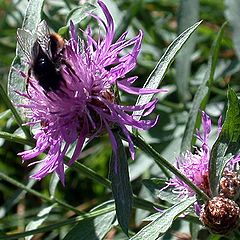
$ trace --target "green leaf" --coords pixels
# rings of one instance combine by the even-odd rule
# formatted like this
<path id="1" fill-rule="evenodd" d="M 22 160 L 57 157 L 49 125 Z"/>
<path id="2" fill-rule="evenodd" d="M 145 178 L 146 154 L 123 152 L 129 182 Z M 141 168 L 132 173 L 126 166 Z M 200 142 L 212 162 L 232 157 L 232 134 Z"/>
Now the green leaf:
<path id="1" fill-rule="evenodd" d="M 128 165 L 127 158 L 123 144 L 119 135 L 115 130 L 114 135 L 117 144 L 116 155 L 113 152 L 110 164 L 110 170 L 109 177 L 112 182 L 112 188 L 113 196 L 115 201 L 117 218 L 120 225 L 124 233 L 128 235 L 128 225 L 131 214 L 132 206 L 132 197 L 133 199 L 132 193 L 131 182 L 130 184 Z"/>
<path id="2" fill-rule="evenodd" d="M 67 26 L 71 25 L 70 24 L 70 20 L 72 20 L 74 24 L 75 25 L 81 22 L 85 17 L 89 16 L 89 13 L 93 12 L 96 8 L 97 7 L 91 4 L 86 2 L 80 6 L 75 8 L 69 12 L 68 16 L 66 18 Z"/>
<path id="3" fill-rule="evenodd" d="M 9 110 L 6 110 L 0 113 L 0 120 L 2 120 L 9 119 L 12 115 L 12 114 L 11 110 L 7 109 Z"/>
<path id="4" fill-rule="evenodd" d="M 60 180 L 57 174 L 54 172 L 51 176 L 50 182 L 49 185 L 49 192 L 51 197 L 54 197 L 55 196 L 55 192 L 58 184 Z"/>
<path id="5" fill-rule="evenodd" d="M 53 204 L 53 205 L 43 208 L 37 215 L 35 219 L 33 220 L 27 225 L 25 230 L 28 231 L 34 230 L 38 228 L 40 226 L 41 226 L 44 221 L 48 218 L 49 214 L 53 208 L 57 204 Z M 33 235 L 27 237 L 25 237 L 25 240 L 29 240 L 32 239 Z"/>
<path id="6" fill-rule="evenodd" d="M 23 55 L 24 57 L 24 53 L 17 42 L 16 52 L 16 56 L 12 62 L 8 78 L 8 94 L 10 98 L 14 104 L 20 104 L 21 102 L 21 97 L 14 91 L 17 90 L 22 92 L 26 91 L 25 90 L 26 81 L 20 75 L 16 70 L 20 71 L 27 72 L 28 67 L 26 63 L 25 63 L 20 60 Z M 31 0 L 28 4 L 25 15 L 23 23 L 22 28 L 31 32 L 35 32 L 37 26 L 41 20 L 41 12 L 44 2 L 44 0 Z M 18 114 L 23 115 L 23 114 L 20 110 Z"/>
<path id="7" fill-rule="evenodd" d="M 150 179 L 143 179 L 142 182 L 148 189 L 153 195 L 155 197 L 165 201 L 171 204 L 175 204 L 178 202 L 182 201 L 183 197 L 179 197 L 179 195 L 175 193 L 173 193 L 173 187 L 169 187 L 165 189 L 162 188 L 166 187 L 166 183 L 167 179 L 164 179 L 152 178 Z"/>
<path id="8" fill-rule="evenodd" d="M 184 44 L 201 23 L 201 21 L 194 24 L 194 25 L 187 29 L 174 40 L 169 46 L 155 67 L 146 81 L 143 87 L 144 88 L 148 88 L 157 89 L 164 77 L 168 69 L 168 68 L 171 64 L 179 50 L 181 49 Z M 154 94 L 150 94 L 146 95 L 140 95 L 137 100 L 135 105 L 142 105 L 147 103 L 150 102 Z M 135 119 L 139 120 L 140 119 L 143 112 L 144 111 L 136 111 L 132 114 L 135 115 Z"/>
<path id="9" fill-rule="evenodd" d="M 232 28 L 233 32 L 233 39 L 234 47 L 236 51 L 239 61 L 240 59 L 240 34 L 239 36 L 240 28 L 240 14 L 239 16 L 240 8 L 240 1 L 232 0 L 225 0 L 226 9 L 225 12 L 226 18 L 229 22 Z"/>
<path id="10" fill-rule="evenodd" d="M 140 190 L 138 194 L 138 197 L 142 199 L 146 200 L 150 202 L 154 202 L 155 200 L 155 199 L 152 193 L 143 185 L 142 185 Z M 140 225 L 142 221 L 145 217 L 149 215 L 149 211 L 148 211 L 141 209 L 137 208 L 135 212 L 135 221 L 136 225 Z"/>
<path id="11" fill-rule="evenodd" d="M 189 99 L 190 98 L 189 93 L 189 82 L 191 66 L 191 59 L 197 39 L 195 33 L 188 41 L 181 50 L 176 58 L 176 82 L 178 95 L 181 100 L 185 101 Z M 197 21 L 198 21 L 199 15 L 199 0 L 181 0 L 180 4 L 178 22 L 178 28 L 179 32 L 183 31 Z"/>
<path id="12" fill-rule="evenodd" d="M 214 197 L 218 194 L 218 184 L 227 163 L 233 156 L 239 152 L 240 146 L 240 103 L 236 94 L 232 89 L 228 89 L 228 107 L 225 120 L 222 127 L 222 130 L 218 138 L 214 144 L 211 152 L 210 161 L 209 172 L 210 186 Z"/>
<path id="13" fill-rule="evenodd" d="M 196 197 L 193 197 L 178 203 L 170 208 L 161 213 L 159 212 L 155 214 L 152 215 L 146 219 L 144 220 L 149 221 L 153 221 L 147 225 L 143 228 L 134 236 L 129 240 L 151 240 L 156 239 L 164 234 L 171 226 L 174 220 L 175 219 L 187 209 L 196 201 Z"/>
<path id="14" fill-rule="evenodd" d="M 165 182 L 168 180 L 164 179 L 153 178 L 149 179 L 143 179 L 142 182 L 147 189 L 148 187 L 148 189 L 155 197 L 158 196 L 159 192 L 159 190 L 165 186 Z"/>
<path id="15" fill-rule="evenodd" d="M 99 240 L 104 238 L 104 237 L 110 230 L 113 226 L 113 223 L 116 217 L 116 215 L 115 211 L 111 211 L 111 212 L 104 214 L 93 219 L 88 219 L 84 221 L 80 221 L 76 226 L 71 229 L 69 233 L 65 236 L 64 240 L 76 240 L 74 239 L 83 240 L 89 239 L 92 240 Z M 96 210 L 103 209 L 106 204 L 107 203 L 104 203 L 97 207 L 91 211 Z M 108 201 L 107 205 L 109 205 Z"/>
<path id="16" fill-rule="evenodd" d="M 201 228 L 201 227 L 200 225 L 193 222 L 191 222 L 189 223 L 190 233 L 193 240 L 198 239 L 198 234 Z"/>
<path id="17" fill-rule="evenodd" d="M 184 133 L 181 146 L 181 152 L 184 152 L 188 150 L 191 151 L 191 147 L 192 143 L 193 135 L 195 131 L 197 119 L 199 113 L 200 107 L 204 110 L 210 92 L 210 88 L 213 82 L 215 69 L 216 69 L 217 59 L 221 42 L 223 35 L 224 29 L 226 25 L 226 23 L 224 23 L 219 31 L 217 36 L 212 46 L 210 56 L 208 61 L 208 65 L 206 73 L 204 77 L 203 81 L 199 87 L 194 97 L 191 109 L 190 110 L 188 119 Z"/>

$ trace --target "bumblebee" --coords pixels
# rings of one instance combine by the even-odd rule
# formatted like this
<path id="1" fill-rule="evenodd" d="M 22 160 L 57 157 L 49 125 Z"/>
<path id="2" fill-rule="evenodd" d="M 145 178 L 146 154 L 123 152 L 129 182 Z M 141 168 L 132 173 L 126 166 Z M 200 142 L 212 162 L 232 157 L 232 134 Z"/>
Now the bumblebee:
<path id="1" fill-rule="evenodd" d="M 63 62 L 64 40 L 61 36 L 55 33 L 50 33 L 47 23 L 43 20 L 38 24 L 36 32 L 33 36 L 28 30 L 20 29 L 17 30 L 17 40 L 25 56 L 27 61 L 30 65 L 27 76 L 26 89 L 28 93 L 28 86 L 30 78 L 33 75 L 40 85 L 46 92 L 59 90 L 61 82 L 65 82 L 61 73 L 61 69 Z"/>

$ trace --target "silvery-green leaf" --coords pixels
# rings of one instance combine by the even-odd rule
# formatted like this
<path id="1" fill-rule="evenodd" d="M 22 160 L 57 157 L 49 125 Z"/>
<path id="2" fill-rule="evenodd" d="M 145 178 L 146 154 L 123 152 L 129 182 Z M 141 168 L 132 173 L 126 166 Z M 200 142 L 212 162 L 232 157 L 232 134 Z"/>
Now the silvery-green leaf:
<path id="1" fill-rule="evenodd" d="M 28 231 L 34 230 L 38 228 L 38 227 L 42 225 L 42 224 L 48 217 L 50 212 L 56 204 L 49 206 L 42 209 L 32 221 L 27 225 L 25 230 Z M 32 239 L 33 235 L 27 237 L 25 237 L 25 240 L 29 240 Z"/>
<path id="2" fill-rule="evenodd" d="M 131 238 L 131 240 L 154 240 L 163 235 L 171 226 L 174 220 L 175 219 L 187 209 L 196 201 L 196 197 L 191 197 L 177 204 L 162 212 L 157 213 L 152 215 L 145 219 L 147 221 L 152 221 L 138 232 L 136 235 Z"/>
<path id="3" fill-rule="evenodd" d="M 196 23 L 192 26 L 187 29 L 174 40 L 169 46 L 155 67 L 146 81 L 143 87 L 146 88 L 156 89 L 158 88 L 166 73 L 168 69 L 175 57 L 178 52 L 196 29 L 200 25 L 201 21 Z M 141 95 L 139 96 L 135 105 L 141 105 L 146 104 L 152 100 L 153 94 L 150 94 L 146 95 Z M 139 120 L 140 119 L 143 112 L 144 111 L 136 111 L 132 114 L 135 115 L 135 119 Z"/>
<path id="4" fill-rule="evenodd" d="M 225 12 L 226 18 L 229 22 L 229 23 L 232 28 L 233 32 L 233 37 L 232 35 L 235 50 L 239 60 L 240 60 L 240 34 L 239 36 L 240 28 L 240 14 L 239 16 L 240 8 L 240 1 L 238 0 L 225 0 L 226 9 Z"/>
<path id="5" fill-rule="evenodd" d="M 116 212 L 114 211 L 110 211 L 112 212 L 109 212 L 99 216 L 92 219 L 88 219 L 83 221 L 81 221 L 75 226 L 71 229 L 65 237 L 64 240 L 76 240 L 74 239 L 83 240 L 89 239 L 94 240 L 100 240 L 104 238 L 104 237 L 114 225 L 114 222 L 116 218 Z M 90 211 L 91 212 L 97 210 L 103 209 L 106 207 L 111 206 L 113 205 L 113 201 L 109 201 L 99 205 Z"/>
<path id="6" fill-rule="evenodd" d="M 185 101 L 189 99 L 189 83 L 191 67 L 191 63 L 192 59 L 191 58 L 193 53 L 197 38 L 197 37 L 194 33 L 189 39 L 183 47 L 179 53 L 176 58 L 176 82 L 178 95 L 180 99 L 181 100 Z M 198 21 L 199 13 L 199 0 L 181 0 L 180 2 L 180 6 L 178 16 L 178 32 L 182 32 L 183 31 L 187 28 L 191 26 L 194 22 Z"/>
<path id="7" fill-rule="evenodd" d="M 26 73 L 28 68 L 27 63 L 23 62 L 22 59 L 25 54 L 17 42 L 16 51 L 16 56 L 12 62 L 8 78 L 8 94 L 10 98 L 14 104 L 17 104 L 21 103 L 21 97 L 14 91 L 17 90 L 23 92 L 25 91 L 26 81 L 16 70 L 25 72 Z M 34 33 L 37 27 L 37 26 L 41 20 L 41 13 L 44 2 L 44 0 L 30 0 L 27 7 L 23 23 L 22 28 L 32 33 Z M 21 111 L 20 113 L 19 111 L 20 115 L 22 115 Z M 31 39 L 28 40 L 31 41 Z"/>

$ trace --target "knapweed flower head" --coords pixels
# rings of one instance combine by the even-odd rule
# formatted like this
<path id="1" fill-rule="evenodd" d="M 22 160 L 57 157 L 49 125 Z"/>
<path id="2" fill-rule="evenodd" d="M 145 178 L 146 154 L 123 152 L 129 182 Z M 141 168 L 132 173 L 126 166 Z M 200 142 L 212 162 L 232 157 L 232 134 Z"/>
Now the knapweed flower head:
<path id="1" fill-rule="evenodd" d="M 71 145 L 75 142 L 75 149 L 71 158 L 68 164 L 71 165 L 79 156 L 86 138 L 90 140 L 100 135 L 105 132 L 108 132 L 111 142 L 113 150 L 116 153 L 117 144 L 111 129 L 115 126 L 119 127 L 128 141 L 131 156 L 133 160 L 135 152 L 132 140 L 127 125 L 137 129 L 146 130 L 154 126 L 157 120 L 135 120 L 132 114 L 133 111 L 144 110 L 144 117 L 151 113 L 154 109 L 156 104 L 156 99 L 142 106 L 129 106 L 119 104 L 115 95 L 115 88 L 122 90 L 128 93 L 137 95 L 155 93 L 160 92 L 158 90 L 138 88 L 131 86 L 138 77 L 126 77 L 126 74 L 130 72 L 136 65 L 137 57 L 139 53 L 143 34 L 141 30 L 136 37 L 126 40 L 127 32 L 124 33 L 114 42 L 115 33 L 113 19 L 103 1 L 97 1 L 105 15 L 106 21 L 93 14 L 90 14 L 92 18 L 98 22 L 100 26 L 104 27 L 105 34 L 94 35 L 92 29 L 89 27 L 83 32 L 84 40 L 79 38 L 72 22 L 70 25 L 70 39 L 66 41 L 63 53 L 63 63 L 61 69 L 61 73 L 64 80 L 60 84 L 59 90 L 53 91 L 46 91 L 40 86 L 38 81 L 32 75 L 29 80 L 28 94 L 21 94 L 25 99 L 25 103 L 20 106 L 27 109 L 27 116 L 30 120 L 27 124 L 37 129 L 35 134 L 36 144 L 35 148 L 19 153 L 24 161 L 31 159 L 46 151 L 48 155 L 40 161 L 30 164 L 41 163 L 41 169 L 31 177 L 39 180 L 55 170 L 64 185 L 64 157 Z"/>
<path id="2" fill-rule="evenodd" d="M 183 174 L 197 186 L 209 196 L 211 196 L 208 176 L 209 172 L 209 166 L 211 147 L 209 144 L 209 136 L 211 132 L 211 119 L 206 113 L 202 111 L 202 122 L 203 132 L 197 131 L 196 135 L 197 139 L 199 139 L 201 143 L 201 147 L 195 149 L 195 153 L 192 153 L 189 151 L 182 155 L 177 158 L 177 167 L 182 174 Z M 172 177 L 167 183 L 167 187 L 173 187 L 173 192 L 177 194 L 182 197 L 193 196 L 196 194 L 187 184 L 177 177 Z M 228 170 L 233 170 L 236 164 L 236 163 L 240 161 L 240 156 L 238 155 L 230 159 L 225 169 Z M 218 124 L 218 134 L 221 130 L 221 117 Z"/>
<path id="3" fill-rule="evenodd" d="M 239 216 L 240 210 L 238 204 L 234 201 L 228 198 L 220 196 L 216 196 L 206 202 L 202 208 L 200 214 L 200 219 L 203 223 L 211 232 L 224 235 L 225 234 L 227 234 L 231 232 L 237 228 L 239 224 Z"/>

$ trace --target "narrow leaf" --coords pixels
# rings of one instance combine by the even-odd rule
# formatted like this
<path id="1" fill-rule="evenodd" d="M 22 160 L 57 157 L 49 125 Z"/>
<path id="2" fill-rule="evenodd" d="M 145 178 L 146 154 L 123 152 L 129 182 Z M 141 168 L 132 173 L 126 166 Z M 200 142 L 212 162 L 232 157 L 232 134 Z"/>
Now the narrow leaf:
<path id="1" fill-rule="evenodd" d="M 202 83 L 199 87 L 194 97 L 191 109 L 190 110 L 187 124 L 185 129 L 181 146 L 181 152 L 184 152 L 188 150 L 190 151 L 191 149 L 193 135 L 195 131 L 197 119 L 197 117 L 199 113 L 200 107 L 204 110 L 210 92 L 210 88 L 213 82 L 215 69 L 216 69 L 217 59 L 222 38 L 224 30 L 226 23 L 224 23 L 219 32 L 212 46 L 211 52 L 209 57 L 207 70 Z"/>
<path id="2" fill-rule="evenodd" d="M 128 225 L 131 214 L 132 204 L 132 190 L 129 175 L 128 165 L 126 153 L 120 137 L 116 131 L 113 133 L 117 143 L 116 156 L 113 152 L 110 164 L 110 170 L 109 177 L 112 182 L 112 188 L 113 196 L 115 201 L 117 218 L 120 225 L 124 233 L 128 235 Z"/>
<path id="3" fill-rule="evenodd" d="M 150 179 L 143 179 L 142 182 L 145 187 L 153 194 L 153 196 L 157 197 L 161 188 L 163 188 L 165 186 L 165 182 L 168 180 L 164 179 L 152 178 Z"/>
<path id="4" fill-rule="evenodd" d="M 60 180 L 56 173 L 53 173 L 51 176 L 50 182 L 49 185 L 49 192 L 51 197 L 54 197 L 55 196 L 55 192 L 58 184 L 60 181 Z"/>
<path id="5" fill-rule="evenodd" d="M 209 171 L 210 186 L 214 197 L 218 192 L 218 184 L 221 177 L 224 169 L 227 163 L 235 154 L 239 152 L 240 148 L 240 103 L 236 94 L 232 89 L 228 89 L 228 107 L 226 115 L 226 118 L 222 127 L 222 130 L 218 138 L 213 146 L 211 153 Z"/>
<path id="6" fill-rule="evenodd" d="M 139 231 L 136 235 L 131 238 L 131 240 L 151 240 L 156 239 L 164 234 L 171 226 L 174 220 L 175 219 L 187 209 L 196 201 L 196 197 L 192 197 L 177 204 L 168 209 L 161 213 L 160 212 L 155 214 L 154 214 L 146 219 L 144 220 L 149 221 L 153 221 L 147 225 Z"/>
<path id="7" fill-rule="evenodd" d="M 233 41 L 235 50 L 239 60 L 240 60 L 240 34 L 239 36 L 240 28 L 240 14 L 239 16 L 240 8 L 240 1 L 232 0 L 225 0 L 226 9 L 225 12 L 226 18 L 229 22 L 232 28 L 233 32 Z"/>
<path id="8" fill-rule="evenodd" d="M 23 62 L 20 60 L 24 54 L 18 43 L 17 42 L 16 52 L 16 56 L 13 61 L 11 65 L 10 71 L 8 77 L 8 94 L 10 98 L 14 104 L 18 104 L 21 103 L 21 97 L 14 91 L 17 90 L 22 92 L 25 91 L 25 87 L 26 83 L 24 79 L 19 74 L 16 70 L 16 69 L 20 71 L 27 72 L 27 68 L 28 68 L 27 64 Z M 23 23 L 22 28 L 31 32 L 35 32 L 35 30 L 38 24 L 41 20 L 41 12 L 44 2 L 44 0 L 31 0 L 28 4 L 25 15 Z M 19 111 L 19 114 L 22 115 L 21 111 Z"/>
<path id="9" fill-rule="evenodd" d="M 179 53 L 176 59 L 176 82 L 178 95 L 180 99 L 181 100 L 185 101 L 189 99 L 190 98 L 189 93 L 189 81 L 191 66 L 191 57 L 193 53 L 196 42 L 197 39 L 195 33 L 186 43 Z M 199 13 L 199 0 L 181 0 L 180 4 L 178 20 L 178 32 L 182 32 L 183 31 L 187 28 L 189 27 L 197 21 L 198 21 Z"/>
<path id="10" fill-rule="evenodd" d="M 83 221 L 79 223 L 72 229 L 70 231 L 65 237 L 64 240 L 76 240 L 74 239 L 83 240 L 89 239 L 94 240 L 98 240 L 103 239 L 105 235 L 109 232 L 113 225 L 113 221 L 115 217 L 115 213 L 114 212 L 110 212 L 103 215 L 95 218 L 96 219 L 90 219 Z"/>
<path id="11" fill-rule="evenodd" d="M 89 239 L 94 240 L 99 240 L 104 238 L 104 237 L 110 230 L 113 226 L 114 221 L 116 217 L 116 215 L 115 211 L 111 211 L 109 212 L 104 214 L 100 216 L 98 216 L 93 219 L 88 219 L 84 221 L 80 221 L 77 225 L 72 228 L 69 233 L 65 236 L 64 240 L 76 240 L 74 239 L 83 240 Z M 113 205 L 113 201 L 109 201 L 107 202 L 102 204 L 96 207 L 89 212 L 91 212 L 105 208 Z"/>
<path id="12" fill-rule="evenodd" d="M 171 64 L 179 50 L 181 49 L 184 44 L 201 23 L 201 21 L 194 24 L 194 25 L 187 29 L 174 40 L 167 49 L 155 67 L 146 81 L 143 87 L 148 88 L 157 89 L 164 77 L 166 73 L 168 68 Z M 142 105 L 147 103 L 151 101 L 153 94 L 148 94 L 150 95 L 143 95 L 139 96 L 137 100 L 136 105 Z M 140 119 L 143 112 L 144 111 L 137 111 L 132 114 L 137 116 L 134 117 L 138 120 Z"/>
<path id="13" fill-rule="evenodd" d="M 50 212 L 56 204 L 55 204 L 53 205 L 52 205 L 48 207 L 46 207 L 39 212 L 34 220 L 31 221 L 26 227 L 26 231 L 29 231 L 37 229 L 38 227 L 42 225 L 42 224 L 48 217 Z M 29 240 L 32 239 L 33 235 L 26 237 L 25 240 Z"/>
<path id="14" fill-rule="evenodd" d="M 192 239 L 198 239 L 198 235 L 201 228 L 201 227 L 200 225 L 193 222 L 190 222 L 189 224 L 190 232 Z"/>

